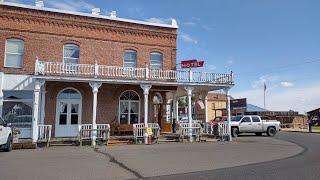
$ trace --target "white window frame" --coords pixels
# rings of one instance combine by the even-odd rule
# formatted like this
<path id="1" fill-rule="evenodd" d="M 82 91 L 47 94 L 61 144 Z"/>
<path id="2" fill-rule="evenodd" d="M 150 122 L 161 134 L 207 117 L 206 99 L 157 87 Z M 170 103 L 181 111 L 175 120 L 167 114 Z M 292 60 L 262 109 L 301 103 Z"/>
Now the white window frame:
<path id="1" fill-rule="evenodd" d="M 25 45 L 24 40 L 16 38 L 9 38 L 7 39 L 6 40 L 5 48 L 4 63 L 4 67 L 11 68 L 15 68 L 19 69 L 23 68 L 24 60 L 24 54 L 25 50 L 24 43 Z M 18 53 L 8 53 L 7 51 L 8 41 L 24 42 L 23 43 L 23 52 L 22 54 Z M 12 66 L 8 66 L 7 63 L 7 53 L 13 55 L 20 55 L 21 57 L 21 65 L 20 67 Z"/>
<path id="2" fill-rule="evenodd" d="M 120 94 L 119 99 L 119 104 L 118 108 L 119 106 L 118 117 L 118 124 L 120 124 L 120 117 L 121 119 L 120 115 L 123 114 L 127 114 L 125 113 L 121 113 L 121 102 L 128 102 L 128 117 L 127 124 L 131 125 L 130 120 L 130 116 L 131 114 L 129 110 L 131 109 L 131 102 L 137 102 L 139 106 L 138 109 L 138 122 L 141 123 L 140 114 L 141 103 L 140 102 L 141 99 L 139 95 L 136 91 L 132 90 L 128 90 L 124 91 Z M 139 98 L 139 100 L 122 100 L 120 99 L 122 95 L 126 92 L 129 92 L 127 91 L 131 91 L 135 93 L 136 93 Z M 136 114 L 135 112 L 134 114 Z"/>
<path id="3" fill-rule="evenodd" d="M 132 49 L 125 49 L 123 55 L 123 67 L 128 68 L 137 68 L 138 58 L 138 52 L 136 50 Z M 125 62 L 126 58 L 125 60 L 125 56 L 126 52 L 135 52 L 136 53 L 136 57 L 135 62 Z M 135 64 L 135 66 L 133 67 L 129 66 L 131 67 L 125 66 L 125 64 Z"/>
<path id="4" fill-rule="evenodd" d="M 152 66 L 159 66 L 162 68 L 156 70 L 162 70 L 163 68 L 163 61 L 164 57 L 163 59 L 163 53 L 159 52 L 151 52 L 150 55 L 150 60 L 149 58 L 150 64 L 150 69 L 152 69 Z M 159 55 L 159 53 L 162 57 L 162 63 L 160 64 L 154 64 L 152 63 L 152 59 L 151 58 L 153 54 L 155 54 Z"/>

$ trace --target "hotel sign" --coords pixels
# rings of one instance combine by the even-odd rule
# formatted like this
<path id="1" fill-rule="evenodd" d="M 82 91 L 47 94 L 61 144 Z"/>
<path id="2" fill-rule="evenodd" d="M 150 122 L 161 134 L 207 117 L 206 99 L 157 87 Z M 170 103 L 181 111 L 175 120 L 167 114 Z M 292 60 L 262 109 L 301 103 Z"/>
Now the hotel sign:
<path id="1" fill-rule="evenodd" d="M 203 67 L 204 65 L 204 61 L 199 61 L 195 59 L 191 60 L 189 60 L 181 61 L 181 68 L 190 68 Z"/>

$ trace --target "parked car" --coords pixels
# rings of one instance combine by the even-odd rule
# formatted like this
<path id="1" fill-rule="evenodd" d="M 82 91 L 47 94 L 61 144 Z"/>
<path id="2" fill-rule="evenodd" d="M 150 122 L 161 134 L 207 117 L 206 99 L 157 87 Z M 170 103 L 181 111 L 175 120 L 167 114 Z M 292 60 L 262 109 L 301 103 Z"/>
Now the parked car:
<path id="1" fill-rule="evenodd" d="M 228 117 L 227 116 L 224 116 L 220 117 L 215 117 L 212 121 L 211 119 L 211 123 L 212 127 L 216 125 L 221 122 L 226 122 L 228 121 Z M 235 121 L 236 122 L 241 121 L 239 120 L 243 117 L 241 116 L 231 116 L 231 121 Z"/>
<path id="2" fill-rule="evenodd" d="M 5 122 L 1 117 L 0 120 L 0 148 L 4 148 L 4 150 L 8 152 L 12 150 L 12 140 L 13 142 L 12 130 L 9 126 L 9 124 Z"/>
<path id="3" fill-rule="evenodd" d="M 264 133 L 267 133 L 268 136 L 275 136 L 276 133 L 281 130 L 280 126 L 280 122 L 275 120 L 271 120 L 265 121 L 267 120 L 262 120 L 260 116 L 251 116 L 245 115 L 247 116 L 243 116 L 239 121 L 231 121 L 231 132 L 233 137 L 237 137 L 239 133 L 255 133 L 255 134 L 260 136 Z"/>

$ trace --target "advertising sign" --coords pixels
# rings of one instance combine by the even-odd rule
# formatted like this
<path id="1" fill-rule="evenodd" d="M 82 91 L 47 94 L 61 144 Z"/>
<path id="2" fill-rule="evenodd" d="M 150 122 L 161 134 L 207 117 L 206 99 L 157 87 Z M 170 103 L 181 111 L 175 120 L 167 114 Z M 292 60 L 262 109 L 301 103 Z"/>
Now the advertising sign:
<path id="1" fill-rule="evenodd" d="M 200 60 L 192 59 L 194 60 L 189 60 L 181 61 L 181 68 L 190 68 L 203 67 L 204 65 L 204 61 Z"/>

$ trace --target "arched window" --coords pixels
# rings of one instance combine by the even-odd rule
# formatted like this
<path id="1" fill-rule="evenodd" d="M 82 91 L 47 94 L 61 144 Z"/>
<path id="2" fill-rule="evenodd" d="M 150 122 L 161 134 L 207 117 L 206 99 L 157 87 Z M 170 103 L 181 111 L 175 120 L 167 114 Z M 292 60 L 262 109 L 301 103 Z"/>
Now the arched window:
<path id="1" fill-rule="evenodd" d="M 81 95 L 76 90 L 72 89 L 67 89 L 63 90 L 63 91 L 59 93 L 58 98 L 59 99 L 63 99 L 65 100 L 70 99 L 77 100 L 81 99 Z"/>
<path id="2" fill-rule="evenodd" d="M 78 45 L 74 44 L 66 44 L 64 45 L 63 54 L 63 59 L 64 63 L 73 64 L 78 64 L 79 62 L 79 58 L 80 52 L 79 54 L 80 49 Z"/>
<path id="3" fill-rule="evenodd" d="M 162 69 L 163 67 L 163 55 L 161 53 L 157 52 L 154 52 L 150 53 L 150 69 Z"/>
<path id="4" fill-rule="evenodd" d="M 22 68 L 23 64 L 24 48 L 24 41 L 19 39 L 8 39 L 6 40 L 5 57 L 5 67 L 18 68 Z"/>
<path id="5" fill-rule="evenodd" d="M 131 50 L 127 49 L 126 51 L 125 49 L 124 56 L 124 67 L 128 67 L 135 68 L 137 67 L 137 51 L 133 50 Z"/>
<path id="6" fill-rule="evenodd" d="M 122 93 L 119 98 L 119 123 L 122 124 L 132 124 L 139 123 L 139 119 L 140 113 L 139 115 L 140 109 L 140 98 L 138 94 L 135 91 L 129 90 Z"/>

